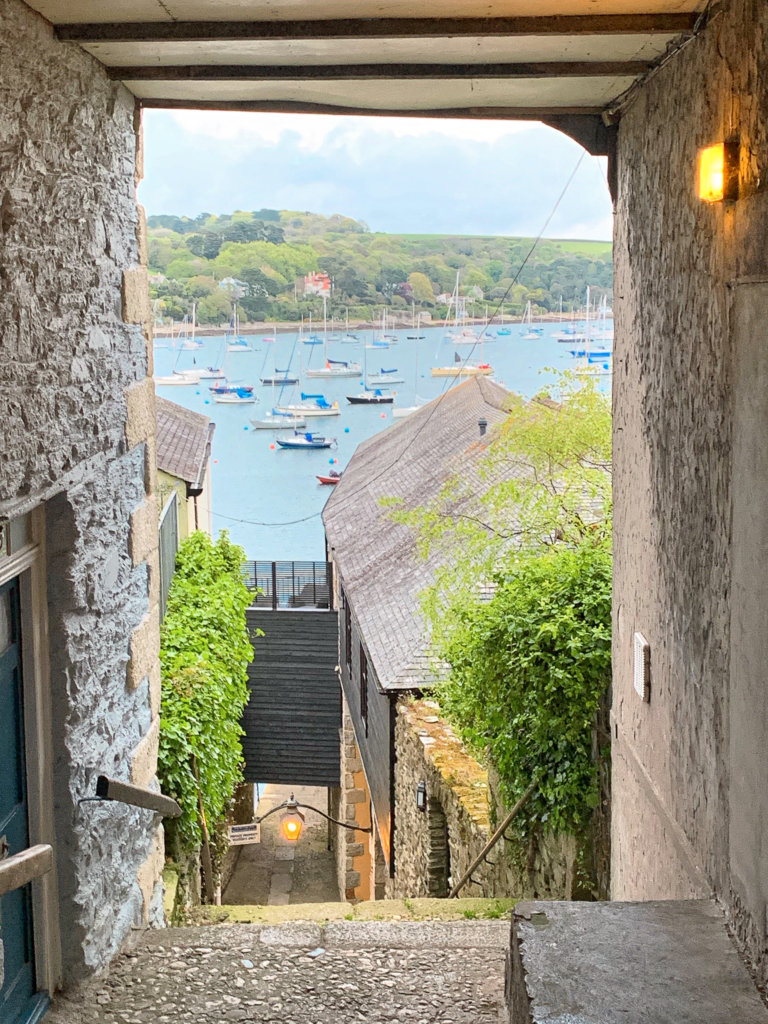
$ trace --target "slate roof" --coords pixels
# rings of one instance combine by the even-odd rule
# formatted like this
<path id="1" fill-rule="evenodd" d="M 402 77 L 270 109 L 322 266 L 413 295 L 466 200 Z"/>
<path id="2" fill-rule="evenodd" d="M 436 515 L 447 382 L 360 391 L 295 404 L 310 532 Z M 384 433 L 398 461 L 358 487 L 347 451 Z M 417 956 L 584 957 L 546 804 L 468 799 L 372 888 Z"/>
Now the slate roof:
<path id="1" fill-rule="evenodd" d="M 190 488 L 202 487 L 215 425 L 207 416 L 186 409 L 169 400 L 158 396 L 156 400 L 157 435 L 157 464 L 159 469 L 187 483 Z"/>
<path id="2" fill-rule="evenodd" d="M 392 426 L 359 445 L 325 507 L 323 517 L 328 545 L 360 629 L 380 686 L 385 690 L 414 690 L 434 678 L 434 669 L 427 655 L 427 630 L 419 610 L 419 593 L 432 581 L 436 567 L 450 555 L 442 551 L 432 552 L 427 560 L 417 551 L 414 530 L 392 520 L 390 512 L 379 503 L 382 498 L 398 497 L 406 510 L 418 508 L 438 496 L 444 484 L 458 473 L 464 480 L 477 467 L 493 436 L 493 427 L 504 419 L 511 396 L 507 390 L 486 378 L 471 378 Z M 478 422 L 483 417 L 488 423 L 488 433 L 481 438 Z"/>

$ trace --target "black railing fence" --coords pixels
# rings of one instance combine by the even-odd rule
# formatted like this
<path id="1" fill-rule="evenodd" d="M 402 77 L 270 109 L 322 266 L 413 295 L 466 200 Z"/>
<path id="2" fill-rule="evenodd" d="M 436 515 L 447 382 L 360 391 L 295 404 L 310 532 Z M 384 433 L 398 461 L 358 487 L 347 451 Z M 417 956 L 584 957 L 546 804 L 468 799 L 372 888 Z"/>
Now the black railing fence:
<path id="1" fill-rule="evenodd" d="M 278 610 L 297 608 L 312 608 L 329 610 L 333 608 L 332 563 L 304 561 L 247 561 L 242 566 L 247 587 L 255 593 L 253 606 Z"/>

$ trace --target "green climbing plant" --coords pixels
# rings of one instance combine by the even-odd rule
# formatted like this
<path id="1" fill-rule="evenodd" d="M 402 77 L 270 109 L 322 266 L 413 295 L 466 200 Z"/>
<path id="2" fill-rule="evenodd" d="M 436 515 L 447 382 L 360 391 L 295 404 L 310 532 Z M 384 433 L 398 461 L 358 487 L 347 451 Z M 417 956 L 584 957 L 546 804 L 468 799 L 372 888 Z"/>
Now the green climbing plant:
<path id="1" fill-rule="evenodd" d="M 574 546 L 556 545 L 545 551 L 516 555 L 507 572 L 501 567 L 494 576 L 495 592 L 489 601 L 466 601 L 450 610 L 451 623 L 446 623 L 436 652 L 449 666 L 448 676 L 439 687 L 440 706 L 474 750 L 492 762 L 498 772 L 505 803 L 510 807 L 535 777 L 539 780 L 537 791 L 527 806 L 520 821 L 530 826 L 547 825 L 558 831 L 577 831 L 586 825 L 598 800 L 598 782 L 592 747 L 592 729 L 599 703 L 610 683 L 611 645 L 611 553 L 606 537 L 588 537 Z"/>
<path id="2" fill-rule="evenodd" d="M 243 549 L 231 543 L 225 531 L 215 542 L 199 531 L 184 540 L 176 556 L 176 570 L 170 589 L 167 612 L 161 630 L 162 691 L 158 774 L 164 791 L 175 798 L 182 808 L 182 817 L 166 823 L 171 842 L 178 852 L 188 852 L 201 846 L 201 806 L 211 833 L 223 821 L 228 803 L 242 778 L 241 713 L 248 698 L 247 667 L 253 656 L 244 613 L 252 598 L 242 579 Z"/>
<path id="3" fill-rule="evenodd" d="M 522 819 L 523 831 L 543 825 L 574 832 L 587 822 L 599 796 L 592 746 L 592 732 L 598 705 L 610 686 L 611 586 L 611 401 L 591 383 L 564 373 L 555 392 L 528 401 L 512 396 L 506 419 L 493 431 L 478 475 L 448 481 L 437 500 L 415 510 L 405 510 L 391 500 L 391 516 L 415 529 L 421 551 L 436 564 L 433 584 L 422 594 L 422 608 L 430 629 L 433 653 L 443 679 L 435 693 L 443 710 L 477 754 L 497 769 L 505 802 L 511 806 L 536 776 L 541 782 Z"/>

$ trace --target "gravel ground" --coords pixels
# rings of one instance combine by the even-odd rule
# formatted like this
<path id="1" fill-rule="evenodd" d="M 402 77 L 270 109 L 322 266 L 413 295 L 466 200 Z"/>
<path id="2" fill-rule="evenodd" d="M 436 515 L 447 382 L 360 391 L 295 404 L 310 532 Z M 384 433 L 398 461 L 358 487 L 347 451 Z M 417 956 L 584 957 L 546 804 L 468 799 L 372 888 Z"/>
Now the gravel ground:
<path id="1" fill-rule="evenodd" d="M 417 1024 L 496 1024 L 509 1020 L 503 999 L 508 926 L 507 922 L 341 922 L 326 925 L 298 924 L 264 927 L 241 925 L 169 930 L 147 934 L 139 947 L 117 958 L 108 977 L 57 998 L 45 1024 L 207 1024 L 344 1024 L 406 1022 Z"/>

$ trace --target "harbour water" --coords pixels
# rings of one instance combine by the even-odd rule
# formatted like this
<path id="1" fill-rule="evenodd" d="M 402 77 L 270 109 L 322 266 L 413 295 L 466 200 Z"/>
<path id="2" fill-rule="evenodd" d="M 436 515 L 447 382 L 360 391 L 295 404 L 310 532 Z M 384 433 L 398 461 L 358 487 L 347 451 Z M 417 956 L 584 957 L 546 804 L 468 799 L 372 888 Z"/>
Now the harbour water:
<path id="1" fill-rule="evenodd" d="M 214 534 L 225 527 L 250 559 L 322 560 L 325 556 L 321 511 L 332 487 L 318 483 L 316 476 L 344 469 L 358 443 L 401 421 L 392 417 L 393 405 L 352 406 L 345 397 L 363 390 L 362 377 L 327 380 L 302 377 L 300 388 L 285 387 L 281 401 L 298 401 L 298 390 L 339 401 L 340 416 L 307 420 L 307 430 L 337 439 L 336 448 L 304 451 L 281 450 L 275 443 L 275 431 L 253 429 L 250 420 L 262 418 L 278 399 L 281 390 L 260 384 L 259 378 L 290 367 L 292 372 L 324 365 L 323 346 L 300 344 L 296 334 L 271 335 L 267 328 L 262 335 L 243 335 L 251 350 L 226 354 L 224 337 L 202 338 L 203 348 L 197 351 L 172 351 L 166 339 L 158 339 L 155 348 L 155 376 L 208 365 L 223 366 L 231 380 L 255 385 L 258 405 L 230 405 L 215 403 L 209 390 L 210 380 L 191 386 L 157 386 L 157 393 L 187 408 L 206 414 L 216 423 L 211 460 Z M 330 358 L 366 363 L 369 373 L 396 368 L 405 382 L 391 386 L 396 405 L 410 406 L 436 397 L 462 380 L 454 377 L 432 378 L 430 367 L 454 365 L 454 352 L 471 363 L 488 362 L 494 367 L 494 379 L 516 393 L 529 398 L 554 381 L 556 374 L 577 365 L 569 351 L 579 346 L 555 340 L 556 324 L 543 324 L 543 335 L 534 340 L 522 340 L 525 326 L 510 325 L 511 334 L 497 337 L 485 344 L 455 346 L 447 340 L 445 327 L 422 328 L 423 340 L 407 339 L 412 330 L 392 331 L 398 340 L 385 349 L 365 349 L 372 339 L 371 331 L 357 331 L 358 344 L 328 340 L 327 353 Z M 600 386 L 609 389 L 611 378 L 604 376 Z M 261 340 L 272 335 L 274 343 Z"/>

